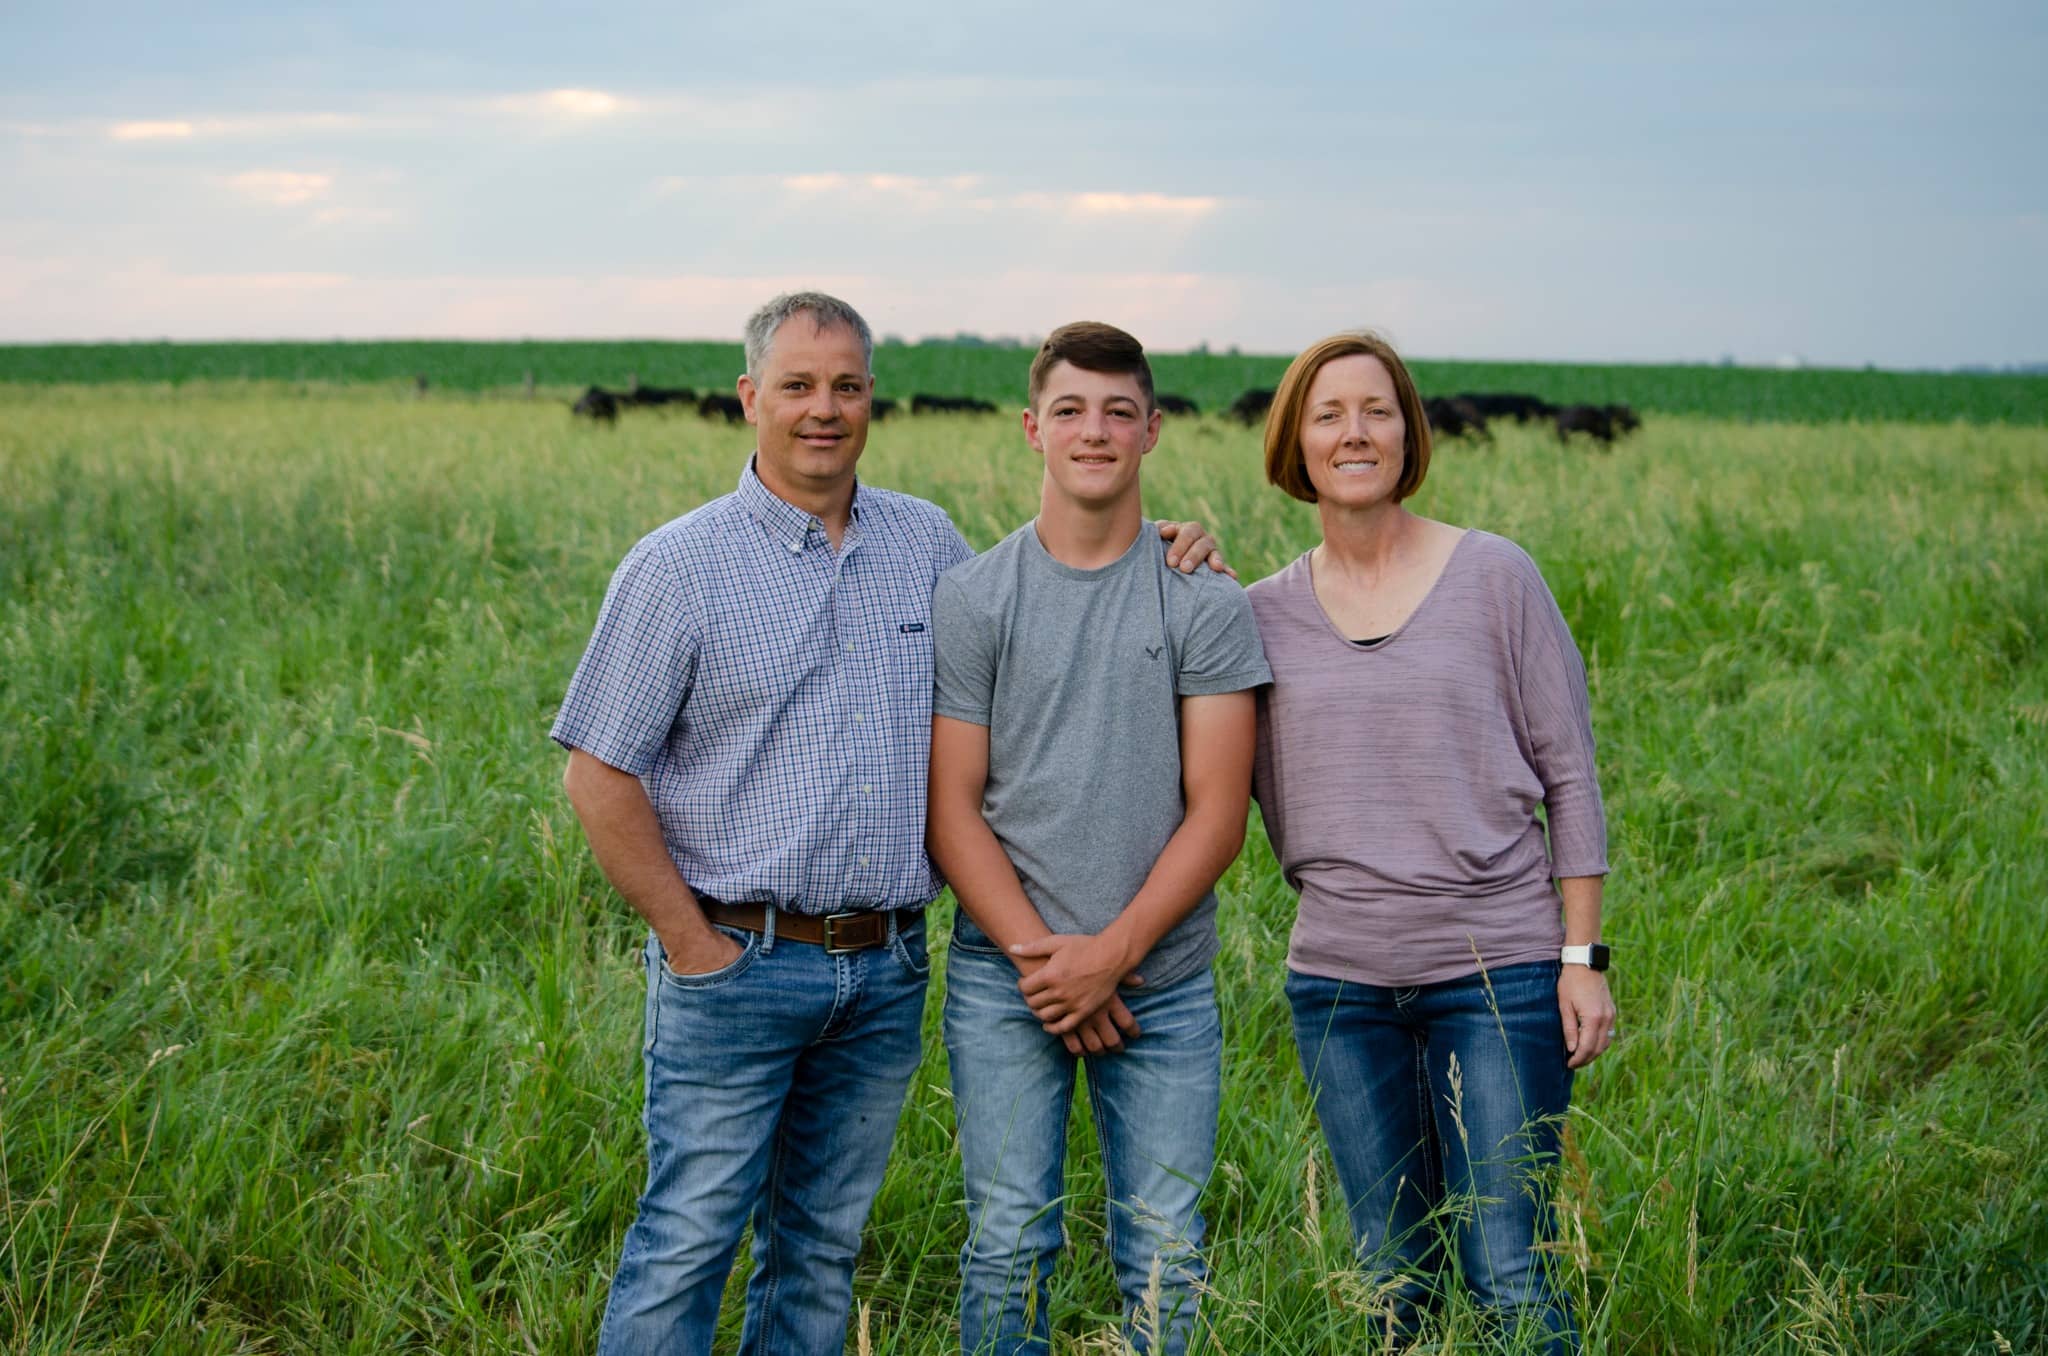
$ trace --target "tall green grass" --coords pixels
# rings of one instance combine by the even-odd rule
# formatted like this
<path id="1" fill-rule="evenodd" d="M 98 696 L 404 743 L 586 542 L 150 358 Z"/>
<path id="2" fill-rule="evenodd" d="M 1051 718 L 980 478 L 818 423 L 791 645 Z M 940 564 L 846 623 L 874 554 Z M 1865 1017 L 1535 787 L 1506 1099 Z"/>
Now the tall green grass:
<path id="1" fill-rule="evenodd" d="M 729 391 L 743 361 L 737 342 L 523 340 L 498 342 L 436 341 L 0 345 L 0 384 L 212 383 L 237 382 L 408 387 L 424 375 L 431 391 L 508 392 L 522 388 L 528 376 L 552 398 L 568 396 L 591 384 L 622 388 L 633 375 L 649 384 Z M 2048 425 L 2048 375 L 1909 372 L 1842 369 L 1784 370 L 1693 365 L 1610 365 L 1414 360 L 1415 377 L 1429 395 L 1478 390 L 1529 392 L 1560 404 L 1625 402 L 1647 411 L 1760 421 L 1833 422 L 1845 419 Z M 1011 408 L 1022 404 L 1029 350 L 896 342 L 877 349 L 879 392 L 905 399 L 917 393 L 978 396 Z M 1221 412 L 1246 388 L 1276 384 L 1288 357 L 1223 353 L 1161 353 L 1152 356 L 1161 389 L 1193 397 L 1207 412 Z"/>
<path id="2" fill-rule="evenodd" d="M 616 559 L 641 532 L 734 484 L 749 431 L 657 416 L 598 431 L 526 403 L 121 387 L 0 391 L 0 1344 L 5 1351 L 587 1351 L 645 1164 L 638 1118 L 639 927 L 596 872 L 557 786 L 561 758 L 544 734 Z M 1608 456 L 1509 429 L 1490 449 L 1443 448 L 1421 509 L 1513 536 L 1542 564 L 1588 659 L 1614 851 L 1608 920 L 1625 1038 L 1578 1084 L 1560 1256 L 1597 1352 L 2027 1352 L 2048 1344 L 2048 665 L 2048 439 L 2038 429 L 1857 423 L 1813 427 L 1666 417 Z M 1207 1196 L 1217 1336 L 1230 1352 L 1377 1351 L 1291 1043 L 1280 982 L 1292 901 L 1257 833 L 1226 879 L 1219 985 L 1229 1040 L 1219 1168 Z M 875 1352 L 949 1351 L 960 1192 L 936 1029 L 864 1251 L 858 1286 Z M 1314 540 L 1313 513 L 1261 485 L 1253 434 L 1206 419 L 1175 422 L 1147 467 L 1149 507 L 1216 526 L 1248 580 L 1274 570 Z M 862 468 L 874 482 L 934 497 L 983 545 L 1031 513 L 1036 462 L 1008 420 L 936 419 L 879 428 Z M 1072 1249 L 1054 1293 L 1067 1349 L 1100 1350 L 1117 1301 L 1101 1246 L 1100 1163 L 1078 1124 Z M 1449 1352 L 1471 1336 L 1471 1313 L 1454 1304 L 1424 1349 Z"/>

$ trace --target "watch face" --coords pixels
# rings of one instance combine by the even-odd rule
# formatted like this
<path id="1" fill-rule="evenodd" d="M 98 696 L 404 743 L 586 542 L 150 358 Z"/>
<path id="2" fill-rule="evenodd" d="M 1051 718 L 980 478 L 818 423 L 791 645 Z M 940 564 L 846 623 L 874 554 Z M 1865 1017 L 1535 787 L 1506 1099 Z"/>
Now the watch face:
<path id="1" fill-rule="evenodd" d="M 1604 972 L 1610 967 L 1610 950 L 1607 945 L 1599 943 L 1592 943 L 1589 949 L 1589 968 L 1598 972 Z"/>

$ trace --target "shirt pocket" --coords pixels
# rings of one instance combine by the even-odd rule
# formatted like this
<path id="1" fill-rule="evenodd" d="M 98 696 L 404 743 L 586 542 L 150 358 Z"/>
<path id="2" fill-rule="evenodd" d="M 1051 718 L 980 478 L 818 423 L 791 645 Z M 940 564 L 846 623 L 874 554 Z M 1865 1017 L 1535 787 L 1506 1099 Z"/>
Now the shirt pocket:
<path id="1" fill-rule="evenodd" d="M 891 695 L 904 715 L 928 724 L 933 687 L 934 644 L 928 610 L 924 615 L 897 619 L 890 626 L 884 638 L 887 652 Z"/>

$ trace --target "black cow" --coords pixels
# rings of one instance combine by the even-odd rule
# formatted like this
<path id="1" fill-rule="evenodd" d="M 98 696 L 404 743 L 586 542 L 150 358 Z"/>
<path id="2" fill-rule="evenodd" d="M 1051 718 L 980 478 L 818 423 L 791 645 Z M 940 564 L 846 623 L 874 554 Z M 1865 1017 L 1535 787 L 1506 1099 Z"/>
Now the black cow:
<path id="1" fill-rule="evenodd" d="M 1554 417 L 1555 428 L 1560 442 L 1569 442 L 1572 433 L 1585 433 L 1605 446 L 1611 446 L 1616 437 L 1613 419 L 1608 408 L 1581 404 L 1564 407 L 1557 410 Z"/>
<path id="2" fill-rule="evenodd" d="M 1476 438 L 1490 440 L 1491 436 L 1485 415 L 1468 397 L 1430 397 L 1423 401 L 1424 410 L 1433 434 L 1440 437 L 1459 438 L 1469 435 Z"/>
<path id="3" fill-rule="evenodd" d="M 572 417 L 584 417 L 612 425 L 616 423 L 621 395 L 592 385 L 571 407 Z"/>
<path id="4" fill-rule="evenodd" d="M 744 405 L 738 396 L 713 392 L 706 394 L 699 399 L 696 406 L 698 414 L 707 419 L 721 416 L 729 424 L 739 424 L 745 422 Z"/>
<path id="5" fill-rule="evenodd" d="M 621 399 L 621 404 L 638 407 L 693 406 L 698 402 L 698 394 L 688 388 L 666 388 L 639 384 L 637 379 Z"/>
<path id="6" fill-rule="evenodd" d="M 1270 409 L 1275 393 L 1272 388 L 1255 388 L 1244 391 L 1232 404 L 1227 411 L 1228 416 L 1237 419 L 1248 427 L 1264 419 Z"/>
<path id="7" fill-rule="evenodd" d="M 942 396 L 919 393 L 912 396 L 910 413 L 917 415 L 936 413 L 998 413 L 997 407 L 992 403 L 977 398 L 962 396 Z"/>
<path id="8" fill-rule="evenodd" d="M 1521 393 L 1463 393 L 1451 398 L 1470 401 L 1479 414 L 1486 418 L 1511 418 L 1518 423 L 1553 419 L 1558 409 L 1537 396 Z"/>
<path id="9" fill-rule="evenodd" d="M 1189 416 L 1197 416 L 1200 412 L 1198 405 L 1191 399 L 1182 395 L 1167 393 L 1160 393 L 1155 396 L 1155 404 L 1157 408 L 1169 414 Z"/>
<path id="10" fill-rule="evenodd" d="M 880 421 L 888 418 L 899 410 L 899 402 L 893 398 L 877 397 L 872 400 L 871 407 L 871 420 Z"/>

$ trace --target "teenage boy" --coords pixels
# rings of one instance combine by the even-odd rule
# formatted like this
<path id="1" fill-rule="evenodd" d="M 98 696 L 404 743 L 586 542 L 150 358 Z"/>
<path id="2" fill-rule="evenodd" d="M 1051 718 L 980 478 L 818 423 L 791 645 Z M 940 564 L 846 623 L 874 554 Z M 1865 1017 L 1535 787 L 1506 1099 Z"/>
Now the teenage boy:
<path id="1" fill-rule="evenodd" d="M 963 1352 L 1049 1352 L 1048 1283 L 1060 1249 L 1065 1134 L 1077 1064 L 1084 1065 L 1107 1178 L 1110 1240 L 1130 1345 L 1153 1356 L 1179 1356 L 1194 1335 L 1203 1269 L 1198 1197 L 1211 1169 L 1219 1104 L 1221 1034 L 1209 964 L 1216 949 L 1214 883 L 1241 848 L 1256 732 L 1253 688 L 1271 681 L 1246 597 L 1231 578 L 1168 570 L 1141 511 L 1139 468 L 1162 426 L 1143 347 L 1120 329 L 1086 321 L 1056 329 L 1031 365 L 1023 432 L 1044 460 L 1040 515 L 986 553 L 943 574 L 934 593 L 935 672 L 927 844 L 960 903 L 948 964 L 945 1031 L 965 1177 L 970 1236 L 962 1252 L 961 1343 Z"/>

